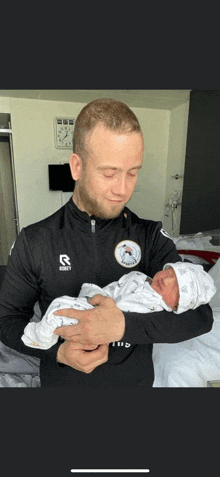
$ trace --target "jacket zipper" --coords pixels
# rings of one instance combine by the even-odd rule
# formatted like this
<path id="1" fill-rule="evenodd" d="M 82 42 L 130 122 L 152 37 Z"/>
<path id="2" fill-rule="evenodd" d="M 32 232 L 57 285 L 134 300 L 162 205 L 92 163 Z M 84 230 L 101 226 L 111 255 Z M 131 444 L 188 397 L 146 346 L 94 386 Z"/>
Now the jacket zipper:
<path id="1" fill-rule="evenodd" d="M 93 236 L 94 255 L 94 262 L 95 279 L 97 283 L 95 284 L 98 284 L 98 281 L 100 277 L 99 260 L 99 253 L 97 245 L 96 232 L 96 221 L 93 219 L 91 219 L 91 232 Z"/>
<path id="2" fill-rule="evenodd" d="M 91 232 L 94 233 L 95 233 L 95 228 L 96 222 L 93 218 L 91 221 Z"/>

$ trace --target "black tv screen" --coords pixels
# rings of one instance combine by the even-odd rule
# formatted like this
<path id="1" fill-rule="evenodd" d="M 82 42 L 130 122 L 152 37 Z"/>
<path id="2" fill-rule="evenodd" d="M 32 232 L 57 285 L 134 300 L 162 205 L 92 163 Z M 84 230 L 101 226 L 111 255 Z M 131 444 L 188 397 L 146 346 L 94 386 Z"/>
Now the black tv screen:
<path id="1" fill-rule="evenodd" d="M 56 191 L 71 192 L 74 190 L 75 182 L 72 178 L 69 163 L 66 163 L 62 164 L 49 164 L 48 166 L 49 180 L 49 189 L 53 191 Z"/>

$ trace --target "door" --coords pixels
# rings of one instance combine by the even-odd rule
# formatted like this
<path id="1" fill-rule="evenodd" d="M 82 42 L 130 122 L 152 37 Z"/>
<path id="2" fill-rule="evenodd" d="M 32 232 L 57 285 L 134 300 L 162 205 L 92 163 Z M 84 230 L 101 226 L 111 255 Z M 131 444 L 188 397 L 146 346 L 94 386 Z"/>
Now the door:
<path id="1" fill-rule="evenodd" d="M 181 217 L 180 234 L 188 234 L 217 229 L 220 229 L 220 123 L 220 90 L 192 90 L 190 97 L 189 116 L 186 155 L 183 190 Z"/>
<path id="2" fill-rule="evenodd" d="M 11 248 L 18 234 L 19 230 L 18 219 L 16 211 L 16 201 L 15 196 L 16 192 L 13 168 L 13 160 L 12 139 L 10 133 L 6 136 L 2 135 L 0 137 L 0 265 L 7 265 L 8 257 Z"/>

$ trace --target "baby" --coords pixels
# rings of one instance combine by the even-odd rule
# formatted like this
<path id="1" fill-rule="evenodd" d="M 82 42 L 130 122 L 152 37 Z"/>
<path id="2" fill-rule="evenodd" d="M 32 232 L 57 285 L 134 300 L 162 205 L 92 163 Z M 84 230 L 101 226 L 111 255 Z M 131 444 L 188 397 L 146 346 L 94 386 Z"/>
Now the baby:
<path id="1" fill-rule="evenodd" d="M 163 271 L 158 271 L 152 279 L 141 272 L 131 272 L 122 276 L 119 280 L 101 288 L 96 285 L 87 283 L 83 284 L 78 298 L 64 296 L 56 299 L 52 302 L 43 318 L 39 323 L 31 322 L 25 327 L 23 336 L 21 338 L 26 346 L 43 349 L 48 349 L 58 341 L 59 336 L 54 334 L 55 329 L 61 326 L 78 324 L 78 320 L 61 316 L 54 315 L 55 310 L 69 308 L 84 310 L 94 308 L 87 301 L 95 295 L 99 294 L 113 298 L 121 310 L 140 313 L 145 313 L 164 310 L 180 314 L 190 309 L 194 309 L 202 304 L 208 303 L 216 291 L 213 280 L 210 275 L 206 273 L 201 265 L 183 262 L 165 264 Z"/>

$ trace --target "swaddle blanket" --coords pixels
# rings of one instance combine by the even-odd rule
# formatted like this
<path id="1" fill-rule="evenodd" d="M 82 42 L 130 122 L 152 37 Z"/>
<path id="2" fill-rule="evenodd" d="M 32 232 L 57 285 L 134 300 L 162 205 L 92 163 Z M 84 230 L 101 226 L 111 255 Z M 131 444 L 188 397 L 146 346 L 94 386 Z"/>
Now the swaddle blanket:
<path id="1" fill-rule="evenodd" d="M 23 336 L 21 338 L 25 345 L 33 348 L 48 349 L 52 346 L 58 342 L 59 336 L 55 335 L 54 332 L 57 327 L 77 324 L 78 320 L 73 318 L 69 318 L 62 316 L 57 316 L 53 314 L 60 309 L 72 308 L 77 309 L 83 310 L 87 309 L 91 309 L 94 307 L 89 304 L 86 298 L 74 298 L 67 296 L 62 296 L 62 297 L 54 299 L 40 322 L 29 322 L 27 326 L 25 327 Z"/>
<path id="2" fill-rule="evenodd" d="M 144 274 L 140 272 L 131 272 L 119 278 L 119 281 L 113 282 L 102 289 L 96 285 L 87 283 L 83 284 L 78 298 L 63 296 L 54 300 L 49 307 L 46 313 L 40 322 L 36 323 L 28 323 L 21 338 L 26 346 L 43 349 L 48 349 L 58 341 L 58 336 L 53 333 L 57 327 L 77 324 L 78 320 L 61 316 L 54 315 L 54 312 L 60 309 L 70 308 L 84 310 L 93 308 L 87 300 L 97 294 L 99 294 L 113 298 L 119 308 L 123 311 L 142 313 L 160 311 L 164 309 L 167 311 L 173 311 L 163 300 L 161 295 L 151 288 L 150 284 L 151 280 Z M 203 269 L 200 265 L 196 265 L 179 262 L 175 264 L 166 264 L 164 268 L 172 266 L 175 270 L 179 286 L 180 294 L 180 298 L 178 310 L 173 313 L 178 313 L 188 310 L 191 304 L 193 308 L 209 301 L 216 291 L 212 279 Z"/>

